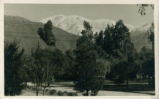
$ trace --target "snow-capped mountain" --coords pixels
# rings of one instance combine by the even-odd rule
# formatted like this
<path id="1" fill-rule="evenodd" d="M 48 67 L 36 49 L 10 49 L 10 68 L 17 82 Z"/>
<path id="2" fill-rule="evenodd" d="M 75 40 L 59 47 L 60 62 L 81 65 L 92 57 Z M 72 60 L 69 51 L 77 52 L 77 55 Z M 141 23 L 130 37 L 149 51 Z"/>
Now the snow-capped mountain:
<path id="1" fill-rule="evenodd" d="M 151 28 L 152 24 L 153 23 L 146 23 L 148 24 L 144 24 L 135 28 L 133 31 L 139 31 L 146 32 Z"/>
<path id="2" fill-rule="evenodd" d="M 66 31 L 70 33 L 72 33 L 76 35 L 80 35 L 81 31 L 84 29 L 83 25 L 83 21 L 86 21 L 90 23 L 92 27 L 93 32 L 95 33 L 105 29 L 108 24 L 110 25 L 114 25 L 116 22 L 116 21 L 108 19 L 103 19 L 91 20 L 81 16 L 74 15 L 68 16 L 62 15 L 59 15 L 55 16 L 49 17 L 45 19 L 43 19 L 39 22 L 45 23 L 49 20 L 51 20 L 53 23 L 53 25 Z M 126 25 L 129 29 L 130 31 L 134 29 L 134 26 L 130 25 L 131 24 L 126 24 Z"/>

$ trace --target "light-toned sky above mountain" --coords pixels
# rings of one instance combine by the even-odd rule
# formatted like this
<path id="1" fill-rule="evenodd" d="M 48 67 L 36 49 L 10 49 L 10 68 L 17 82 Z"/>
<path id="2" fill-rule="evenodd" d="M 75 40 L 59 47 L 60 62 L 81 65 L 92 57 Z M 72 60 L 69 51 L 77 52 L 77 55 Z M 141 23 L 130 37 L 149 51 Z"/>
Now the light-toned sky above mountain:
<path id="1" fill-rule="evenodd" d="M 138 12 L 139 7 L 136 5 L 131 5 L 111 4 L 100 4 L 96 5 L 88 4 L 50 4 L 6 4 L 4 8 L 4 14 L 7 15 L 20 16 L 28 19 L 34 21 L 39 21 L 42 19 L 44 19 L 51 16 L 62 15 L 77 15 L 88 18 L 89 19 L 111 19 L 116 21 L 120 19 L 121 19 L 126 23 L 136 26 L 143 25 L 143 24 L 152 22 L 154 18 L 153 17 L 153 12 L 152 8 L 148 7 L 146 10 L 146 14 L 147 13 L 145 16 L 141 16 Z"/>

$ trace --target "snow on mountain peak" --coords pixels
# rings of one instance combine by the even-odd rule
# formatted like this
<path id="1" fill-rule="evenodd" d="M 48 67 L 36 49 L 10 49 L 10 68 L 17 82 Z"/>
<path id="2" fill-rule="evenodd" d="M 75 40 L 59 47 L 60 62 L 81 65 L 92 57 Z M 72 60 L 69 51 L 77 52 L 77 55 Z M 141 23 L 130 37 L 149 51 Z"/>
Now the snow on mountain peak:
<path id="1" fill-rule="evenodd" d="M 149 30 L 151 28 L 152 24 L 153 23 L 146 23 L 148 24 L 144 24 L 135 28 L 137 29 L 135 30 L 140 31 L 145 31 L 145 32 Z"/>
<path id="2" fill-rule="evenodd" d="M 75 15 L 68 16 L 64 15 L 58 15 L 50 17 L 49 17 L 40 21 L 40 22 L 45 23 L 49 20 L 51 20 L 52 21 L 54 26 L 58 27 L 68 32 L 72 33 L 76 35 L 80 35 L 81 31 L 84 29 L 83 25 L 83 21 L 86 21 L 90 23 L 92 27 L 93 32 L 95 33 L 105 29 L 109 23 L 109 25 L 115 25 L 116 21 L 108 19 L 101 19 L 91 20 L 81 16 Z M 134 26 L 130 25 L 131 24 L 126 24 L 126 25 L 129 29 L 130 31 L 134 29 Z"/>

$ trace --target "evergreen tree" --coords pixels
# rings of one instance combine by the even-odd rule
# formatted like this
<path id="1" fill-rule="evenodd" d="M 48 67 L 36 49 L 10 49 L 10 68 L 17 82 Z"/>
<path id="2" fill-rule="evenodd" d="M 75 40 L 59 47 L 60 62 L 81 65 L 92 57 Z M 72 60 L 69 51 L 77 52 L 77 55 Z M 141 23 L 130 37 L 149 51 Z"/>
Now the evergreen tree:
<path id="1" fill-rule="evenodd" d="M 145 47 L 143 47 L 140 52 L 140 60 L 142 67 L 141 65 L 141 70 L 140 71 L 143 77 L 143 79 L 148 79 L 148 84 L 152 86 L 153 88 L 155 84 L 154 79 L 154 74 L 155 76 L 154 71 L 155 73 L 154 68 L 155 68 L 154 61 L 154 54 L 152 50 L 153 49 L 149 49 Z"/>
<path id="2" fill-rule="evenodd" d="M 115 26 L 110 26 L 108 25 L 105 30 L 104 33 L 104 43 L 103 48 L 105 51 L 109 56 L 109 58 L 112 56 L 115 49 L 115 43 L 113 39 L 114 27 Z"/>
<path id="3" fill-rule="evenodd" d="M 99 61 L 97 63 L 98 55 L 96 48 L 96 45 L 94 41 L 93 34 L 91 27 L 88 22 L 84 21 L 84 24 L 85 30 L 82 31 L 82 36 L 77 40 L 76 57 L 76 65 L 74 70 L 74 74 L 76 78 L 74 79 L 75 85 L 75 89 L 80 91 L 83 92 L 85 91 L 86 92 L 85 95 L 89 95 L 89 91 L 93 92 L 92 93 L 92 95 L 96 95 L 97 93 L 103 85 L 103 82 L 105 78 L 105 67 L 104 63 L 103 63 Z M 102 80 L 99 80 L 100 79 Z"/>
<path id="4" fill-rule="evenodd" d="M 115 25 L 113 35 L 112 33 L 114 44 L 115 42 L 115 48 L 121 50 L 125 48 L 123 48 L 124 46 L 124 41 L 130 39 L 130 35 L 129 30 L 124 24 L 122 20 L 118 20 L 120 21 L 117 21 Z"/>
<path id="5" fill-rule="evenodd" d="M 50 59 L 54 68 L 53 72 L 54 70 L 54 76 L 56 80 L 63 80 L 65 72 L 67 68 L 68 64 L 66 57 L 61 50 L 57 49 L 53 49 L 55 50 L 51 52 L 53 53 L 49 54 L 52 56 Z"/>
<path id="6" fill-rule="evenodd" d="M 50 45 L 55 45 L 55 40 L 56 42 L 54 35 L 52 31 L 53 27 L 52 22 L 49 20 L 45 25 L 44 23 L 44 28 L 40 28 L 38 29 L 38 33 L 41 39 L 43 39 L 46 44 L 52 46 Z"/>
<path id="7" fill-rule="evenodd" d="M 126 79 L 127 85 L 127 89 L 128 87 L 128 78 L 130 78 L 129 74 L 134 75 L 136 74 L 133 74 L 133 71 L 135 67 L 136 66 L 134 61 L 135 55 L 135 49 L 133 43 L 131 41 L 130 34 L 128 29 L 124 24 L 122 20 L 120 20 L 116 22 L 115 26 L 109 27 L 111 26 L 107 26 L 106 31 L 105 29 L 104 45 L 105 51 L 109 54 L 110 58 L 113 58 L 118 60 L 120 60 L 113 65 L 111 69 L 111 74 L 110 74 L 114 79 L 117 83 L 123 83 Z"/>
<path id="8" fill-rule="evenodd" d="M 152 44 L 152 50 L 154 53 L 154 24 L 152 23 L 150 28 L 148 32 L 149 32 L 149 37 L 148 38 Z"/>
<path id="9" fill-rule="evenodd" d="M 40 48 L 39 42 L 38 44 L 38 48 L 37 46 L 36 50 L 32 50 L 31 57 L 30 57 L 26 59 L 26 64 L 30 67 L 27 69 L 30 69 L 25 71 L 29 71 L 29 76 L 32 82 L 35 83 L 36 93 L 37 97 L 38 95 L 40 86 L 41 87 L 43 87 L 43 95 L 45 95 L 45 91 L 46 87 L 49 87 L 49 85 L 52 81 L 53 83 L 54 77 L 53 73 L 54 67 L 54 65 L 52 65 L 51 55 L 52 51 L 45 49 Z"/>
<path id="10" fill-rule="evenodd" d="M 146 69 L 147 72 L 146 73 L 147 75 L 150 75 L 148 76 L 149 77 L 149 83 L 151 83 L 152 87 L 155 87 L 155 77 L 154 76 L 155 76 L 155 70 L 154 70 L 155 68 L 154 67 L 156 67 L 154 65 L 156 65 L 154 63 L 155 60 L 154 60 L 154 23 L 153 22 L 148 32 L 149 32 L 149 37 L 148 37 L 152 44 L 152 57 L 150 58 L 150 60 L 147 61 L 145 61 L 147 63 L 145 65 L 146 68 L 143 68 L 144 71 Z M 148 14 L 146 13 L 146 8 L 151 7 L 153 11 L 154 10 L 154 5 L 153 4 L 142 4 L 137 6 L 139 6 L 139 10 L 138 11 L 142 16 Z M 147 71 L 147 69 L 146 68 L 149 68 L 149 70 Z M 143 61 L 142 61 L 143 64 Z M 145 73 L 145 72 L 144 72 Z M 151 79 L 150 79 L 151 78 Z"/>
<path id="11" fill-rule="evenodd" d="M 11 43 L 5 42 L 5 49 L 4 53 L 5 63 L 5 95 L 13 95 L 20 94 L 21 90 L 22 90 L 23 86 L 22 87 L 23 78 L 20 77 L 21 73 L 20 75 L 20 70 L 23 65 L 23 55 L 24 51 L 23 49 L 21 50 L 20 51 L 19 46 L 17 42 L 15 41 Z"/>
<path id="12" fill-rule="evenodd" d="M 73 74 L 73 70 L 76 63 L 75 60 L 75 55 L 74 51 L 68 50 L 65 52 L 66 60 L 67 63 L 65 63 L 66 65 L 65 64 L 66 68 L 65 66 L 65 72 L 63 78 L 64 76 L 64 80 L 73 81 L 74 75 Z"/>
<path id="13" fill-rule="evenodd" d="M 149 38 L 152 44 L 152 56 L 153 56 L 150 60 L 148 64 L 150 64 L 148 65 L 152 67 L 149 67 L 149 73 L 148 71 L 149 76 L 153 77 L 152 78 L 150 82 L 153 88 L 154 86 L 155 88 L 155 69 L 154 71 L 155 67 L 155 63 L 153 62 L 155 62 L 154 57 L 154 25 L 153 22 L 150 28 L 149 33 L 149 35 L 150 33 Z"/>
<path id="14" fill-rule="evenodd" d="M 100 30 L 99 35 L 97 35 L 96 40 L 96 44 L 99 46 L 103 47 L 104 39 L 104 34 L 102 30 L 101 32 Z"/>

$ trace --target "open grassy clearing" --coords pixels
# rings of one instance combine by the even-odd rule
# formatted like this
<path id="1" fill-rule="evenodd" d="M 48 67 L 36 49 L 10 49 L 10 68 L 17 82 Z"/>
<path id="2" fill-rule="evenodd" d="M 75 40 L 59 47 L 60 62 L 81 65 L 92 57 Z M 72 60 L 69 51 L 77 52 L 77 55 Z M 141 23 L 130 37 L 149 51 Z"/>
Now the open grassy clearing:
<path id="1" fill-rule="evenodd" d="M 135 96 L 141 96 L 154 95 L 155 93 L 154 89 L 150 88 L 147 84 L 146 82 L 139 82 L 141 83 L 134 82 L 130 82 L 129 89 L 127 90 L 124 84 L 120 85 L 117 85 L 113 83 L 110 81 L 105 81 L 105 85 L 104 85 L 103 89 L 98 92 L 97 96 L 132 96 L 130 95 Z M 78 92 L 75 90 L 73 88 L 74 85 L 73 82 L 56 82 L 55 84 L 51 84 L 50 87 L 46 88 L 46 92 L 45 96 L 82 96 L 82 93 Z M 34 90 L 30 88 L 26 88 L 23 90 L 22 91 L 20 95 L 25 96 L 35 96 L 36 94 L 35 90 Z M 42 90 L 39 91 L 39 96 L 40 96 L 44 95 L 42 94 Z M 28 83 L 28 85 L 33 87 L 33 84 L 32 83 Z"/>

